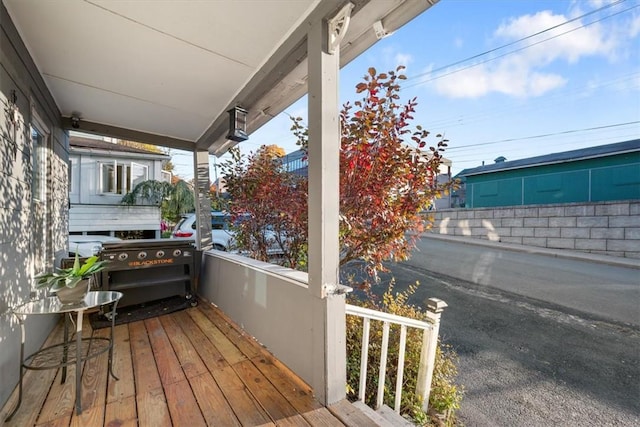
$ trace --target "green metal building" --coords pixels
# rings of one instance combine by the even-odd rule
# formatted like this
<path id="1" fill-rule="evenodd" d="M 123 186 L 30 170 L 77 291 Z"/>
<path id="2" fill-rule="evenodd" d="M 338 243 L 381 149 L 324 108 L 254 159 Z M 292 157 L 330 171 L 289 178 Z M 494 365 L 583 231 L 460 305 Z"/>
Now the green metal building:
<path id="1" fill-rule="evenodd" d="M 594 202 L 620 200 L 640 200 L 640 139 L 623 142 L 505 162 L 501 157 L 493 164 L 464 170 L 457 175 L 465 184 L 465 207 L 471 208 L 582 202 Z"/>

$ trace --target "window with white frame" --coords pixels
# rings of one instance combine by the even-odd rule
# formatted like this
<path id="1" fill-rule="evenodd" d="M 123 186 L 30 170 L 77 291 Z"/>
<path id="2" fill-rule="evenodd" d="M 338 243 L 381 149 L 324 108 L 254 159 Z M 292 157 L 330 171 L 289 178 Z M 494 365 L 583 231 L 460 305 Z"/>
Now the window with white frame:
<path id="1" fill-rule="evenodd" d="M 32 196 L 35 201 L 44 202 L 46 194 L 45 193 L 46 158 L 46 143 L 44 135 L 34 127 L 31 128 L 32 148 Z"/>
<path id="2" fill-rule="evenodd" d="M 79 169 L 78 160 L 70 157 L 69 162 L 69 194 L 77 194 L 79 185 Z"/>
<path id="3" fill-rule="evenodd" d="M 49 144 L 49 131 L 40 119 L 38 114 L 34 111 L 31 126 L 32 183 L 31 188 L 32 193 L 31 216 L 30 220 L 33 225 L 29 241 L 32 262 L 33 274 L 42 274 L 49 266 L 50 260 L 52 236 L 51 218 L 49 214 L 48 187 L 46 176 L 47 175 Z"/>
<path id="4" fill-rule="evenodd" d="M 114 161 L 110 162 L 99 162 L 99 178 L 98 189 L 99 193 L 108 194 L 118 194 L 123 195 L 129 192 L 138 184 L 148 179 L 148 166 L 131 162 L 131 163 Z"/>
<path id="5" fill-rule="evenodd" d="M 130 191 L 135 188 L 139 184 L 147 180 L 148 178 L 148 166 L 140 164 L 135 163 L 131 163 L 131 176 Z"/>
<path id="6" fill-rule="evenodd" d="M 159 179 L 163 182 L 171 183 L 172 179 L 172 174 L 171 172 L 162 170 L 161 173 L 161 179 Z"/>

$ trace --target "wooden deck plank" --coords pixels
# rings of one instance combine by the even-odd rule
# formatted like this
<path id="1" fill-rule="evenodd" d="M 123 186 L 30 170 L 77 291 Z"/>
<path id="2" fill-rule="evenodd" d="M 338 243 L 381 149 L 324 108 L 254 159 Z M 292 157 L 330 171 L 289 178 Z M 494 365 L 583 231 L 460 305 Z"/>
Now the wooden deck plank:
<path id="1" fill-rule="evenodd" d="M 148 391 L 155 390 L 162 387 L 153 353 L 144 323 L 141 321 L 129 323 L 129 331 L 135 382 L 137 395 Z"/>
<path id="2" fill-rule="evenodd" d="M 278 390 L 282 394 L 300 411 L 306 411 L 323 407 L 313 396 L 313 391 L 310 386 L 303 381 L 283 364 L 276 359 L 272 354 L 267 354 L 254 357 L 252 360 L 258 369 L 267 377 Z"/>
<path id="3" fill-rule="evenodd" d="M 225 397 L 224 393 L 219 387 L 209 372 L 196 377 L 189 378 L 190 384 L 204 418 L 208 426 L 224 426 L 233 427 L 241 425 Z"/>
<path id="4" fill-rule="evenodd" d="M 243 382 L 230 365 L 212 372 L 214 378 L 221 390 L 223 390 L 226 398 L 240 422 L 244 426 L 273 426 L 268 414 L 265 411 L 252 396 Z"/>
<path id="5" fill-rule="evenodd" d="M 344 424 L 336 417 L 325 407 L 321 407 L 313 410 L 302 412 L 301 414 L 308 423 L 315 427 L 333 427 L 344 426 Z"/>
<path id="6" fill-rule="evenodd" d="M 169 413 L 168 407 L 162 387 L 158 387 L 158 388 L 145 391 L 136 395 L 136 400 L 138 415 L 138 422 L 141 427 L 145 426 L 162 427 L 173 427 Z"/>
<path id="7" fill-rule="evenodd" d="M 279 425 L 286 424 L 302 426 L 309 425 L 304 419 L 286 399 L 269 381 L 256 367 L 250 360 L 249 360 L 232 365 L 234 370 L 260 404 L 266 411 L 274 422 Z"/>
<path id="8" fill-rule="evenodd" d="M 70 423 L 70 416 L 64 416 L 62 417 L 48 421 L 44 423 L 39 423 L 34 426 L 36 427 L 69 427 Z"/>
<path id="9" fill-rule="evenodd" d="M 34 425 L 50 389 L 52 385 L 52 381 L 56 378 L 56 369 L 41 371 L 26 370 L 23 380 L 23 393 L 21 406 L 15 414 L 10 422 L 5 422 L 3 426 L 10 427 L 20 427 Z M 63 341 L 63 322 L 58 322 L 45 342 L 42 347 L 43 348 Z M 8 415 L 14 408 L 18 400 L 18 389 L 17 385 L 13 392 L 5 404 L 0 414 L 0 419 L 5 420 Z M 14 343 L 18 352 L 19 350 L 20 341 Z M 16 365 L 16 371 L 20 368 Z"/>
<path id="10" fill-rule="evenodd" d="M 38 424 L 47 425 L 51 422 L 57 423 L 61 422 L 60 417 L 69 420 L 69 424 L 75 409 L 75 365 L 68 365 L 64 384 L 61 382 L 62 376 L 62 369 L 58 369 L 56 376 L 38 419 Z M 83 328 L 82 338 L 90 338 L 92 331 L 91 327 Z M 63 326 L 64 319 L 61 322 L 61 330 Z M 63 341 L 63 333 L 60 340 Z M 86 403 L 82 401 L 83 406 Z M 82 322 L 86 321 L 86 317 Z"/>
<path id="11" fill-rule="evenodd" d="M 174 313 L 176 321 L 181 327 L 197 352 L 199 356 L 210 372 L 228 366 L 228 364 L 220 352 L 211 342 L 205 334 L 200 329 L 186 312 Z"/>
<path id="12" fill-rule="evenodd" d="M 136 401 L 135 396 L 124 396 L 118 400 L 112 400 L 107 403 L 105 411 L 105 418 L 104 427 L 138 427 L 137 418 Z"/>
<path id="13" fill-rule="evenodd" d="M 140 426 L 168 427 L 172 425 L 167 404 L 151 346 L 144 323 L 141 321 L 129 324 L 129 333 L 132 352 L 132 357 L 136 390 L 136 400 L 138 415 L 138 421 Z"/>
<path id="14" fill-rule="evenodd" d="M 69 366 L 67 370 L 67 374 L 65 379 L 65 383 L 61 383 L 62 375 L 62 369 L 57 369 L 57 373 L 50 390 L 48 398 L 45 401 L 37 422 L 40 425 L 47 425 L 47 423 L 65 416 L 69 421 L 74 408 L 75 400 L 75 371 L 74 366 Z"/>
<path id="15" fill-rule="evenodd" d="M 311 388 L 270 353 L 216 308 L 203 301 L 200 308 L 192 308 L 160 317 L 119 326 L 114 329 L 114 373 L 121 378 L 117 382 L 108 375 L 107 352 L 86 362 L 83 377 L 83 415 L 74 416 L 74 369 L 69 369 L 66 384 L 60 386 L 56 370 L 26 373 L 38 375 L 31 383 L 40 388 L 41 398 L 37 405 L 25 400 L 18 414 L 26 407 L 29 412 L 4 426 L 30 426 L 36 419 L 39 427 L 85 426 L 90 427 L 132 427 L 263 426 L 373 426 L 373 422 L 347 401 L 340 402 L 328 409 L 315 400 Z M 62 328 L 60 324 L 47 341 L 62 341 Z M 108 336 L 110 328 L 95 331 L 95 336 Z M 88 320 L 83 329 L 83 337 L 92 333 Z M 2 410 L 4 415 L 13 408 L 8 402 Z M 41 380 L 47 373 L 51 374 L 45 383 Z"/>
<path id="16" fill-rule="evenodd" d="M 108 377 L 107 403 L 115 402 L 135 396 L 135 390 L 131 352 L 128 325 L 117 325 L 114 329 L 113 373 L 120 379 L 116 380 L 110 376 Z"/>
<path id="17" fill-rule="evenodd" d="M 160 318 L 163 327 L 170 341 L 182 368 L 187 378 L 196 377 L 208 372 L 207 368 L 183 330 L 176 321 L 176 317 L 172 315 L 167 315 Z"/>
<path id="18" fill-rule="evenodd" d="M 81 402 L 82 412 L 79 416 L 73 411 L 71 422 L 71 427 L 76 426 L 80 427 L 97 425 L 98 426 L 104 423 L 104 417 L 107 389 L 108 363 L 108 352 L 104 352 L 96 357 L 90 359 L 85 362 L 82 374 L 81 395 Z M 97 330 L 93 333 L 93 337 L 100 338 L 109 338 L 110 329 L 106 328 Z M 83 332 L 90 328 L 83 329 Z"/>
<path id="19" fill-rule="evenodd" d="M 166 388 L 167 385 L 186 380 L 184 373 L 175 353 L 158 317 L 144 320 L 147 331 L 162 384 Z"/>
<path id="20" fill-rule="evenodd" d="M 231 322 L 231 320 L 224 316 L 221 311 L 206 301 L 202 301 L 197 308 L 203 312 L 219 330 L 223 332 L 231 342 L 235 344 L 241 352 L 245 354 L 247 358 L 251 358 L 261 354 L 262 347 L 255 339 Z"/>
<path id="21" fill-rule="evenodd" d="M 205 427 L 206 423 L 201 413 L 195 397 L 187 380 L 184 380 L 166 385 L 165 392 L 173 425 L 177 426 L 200 427 Z"/>
<path id="22" fill-rule="evenodd" d="M 216 327 L 203 312 L 195 308 L 188 310 L 189 315 L 203 332 L 211 341 L 230 365 L 246 360 L 246 356 L 240 351 L 236 345 L 227 338 L 227 336 Z"/>
<path id="23" fill-rule="evenodd" d="M 333 414 L 345 425 L 349 427 L 374 426 L 378 425 L 358 409 L 347 400 L 345 399 L 333 404 L 328 407 L 329 411 Z"/>
<path id="24" fill-rule="evenodd" d="M 335 416 L 314 398 L 312 389 L 303 381 L 273 356 L 271 354 L 264 356 L 257 356 L 252 359 L 254 364 L 269 380 L 296 410 L 313 426 L 334 426 L 342 424 Z"/>

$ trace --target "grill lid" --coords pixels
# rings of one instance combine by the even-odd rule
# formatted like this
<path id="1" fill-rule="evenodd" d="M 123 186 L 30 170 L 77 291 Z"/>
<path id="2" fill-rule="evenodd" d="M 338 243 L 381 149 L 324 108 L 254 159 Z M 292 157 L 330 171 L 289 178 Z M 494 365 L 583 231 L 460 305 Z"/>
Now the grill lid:
<path id="1" fill-rule="evenodd" d="M 126 240 L 114 242 L 106 242 L 102 244 L 103 251 L 124 250 L 139 250 L 162 249 L 166 249 L 183 248 L 194 249 L 195 245 L 195 241 L 191 239 L 139 239 L 137 240 Z"/>

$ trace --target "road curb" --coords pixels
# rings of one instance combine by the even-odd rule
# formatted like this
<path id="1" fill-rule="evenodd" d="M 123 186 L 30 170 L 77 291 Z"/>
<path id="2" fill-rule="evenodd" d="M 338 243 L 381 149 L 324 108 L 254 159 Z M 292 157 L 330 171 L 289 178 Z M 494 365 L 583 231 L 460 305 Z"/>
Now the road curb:
<path id="1" fill-rule="evenodd" d="M 454 242 L 471 245 L 488 247 L 519 252 L 539 254 L 559 258 L 579 260 L 593 262 L 622 267 L 640 269 L 640 260 L 604 255 L 593 254 L 567 250 L 546 248 L 491 241 L 484 239 L 479 239 L 461 236 L 455 236 L 430 233 L 425 233 L 419 237 Z"/>

